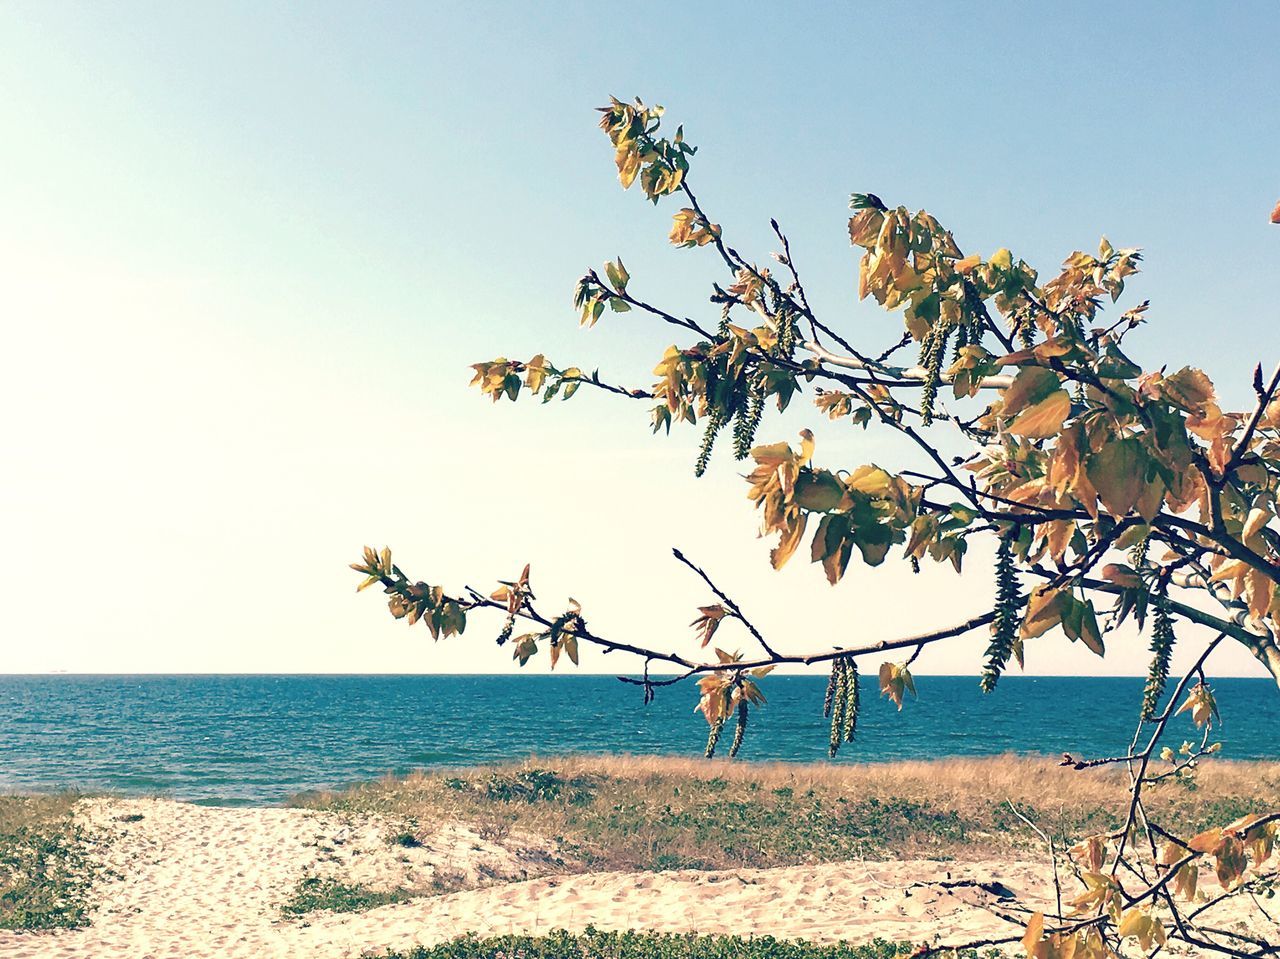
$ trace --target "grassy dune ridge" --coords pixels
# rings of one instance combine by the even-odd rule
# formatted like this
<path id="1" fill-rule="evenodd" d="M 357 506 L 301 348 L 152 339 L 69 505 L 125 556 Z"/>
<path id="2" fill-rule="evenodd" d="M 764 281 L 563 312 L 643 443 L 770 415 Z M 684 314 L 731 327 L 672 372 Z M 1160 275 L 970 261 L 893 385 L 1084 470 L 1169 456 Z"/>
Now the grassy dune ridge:
<path id="1" fill-rule="evenodd" d="M 371 859 L 379 849 L 394 866 L 426 855 L 449 823 L 473 839 L 458 841 L 456 855 L 473 858 L 483 841 L 514 857 L 519 850 L 536 851 L 536 859 L 512 859 L 532 877 L 558 874 L 816 866 L 853 860 L 1044 861 L 1044 842 L 1019 817 L 1026 816 L 1063 846 L 1118 825 L 1127 806 L 1127 774 L 1120 765 L 1076 772 L 1050 758 L 1002 757 L 856 765 L 759 764 L 674 758 L 621 756 L 536 758 L 517 764 L 432 770 L 294 798 L 291 805 L 329 812 L 334 837 L 367 831 Z M 0 930 L 83 926 L 91 920 L 96 878 L 128 878 L 94 864 L 108 848 L 73 794 L 0 797 Z M 1211 760 L 1188 779 L 1171 779 L 1147 791 L 1148 812 L 1187 834 L 1280 804 L 1280 763 Z M 508 882 L 521 872 L 475 870 L 443 883 L 437 862 L 429 884 L 384 887 L 372 872 L 305 875 L 274 904 L 287 917 L 335 911 L 363 912 L 381 904 Z M 682 955 L 683 945 L 673 940 L 596 944 L 636 956 Z M 540 942 L 529 955 L 555 956 L 576 946 L 569 940 Z M 98 812 L 123 828 L 140 819 L 108 805 Z M 144 820 L 153 829 L 185 814 L 162 810 Z M 430 952 L 428 956 L 476 955 L 474 943 L 458 953 Z M 800 951 L 795 956 L 853 955 Z M 315 854 L 305 842 L 298 855 Z"/>
<path id="2" fill-rule="evenodd" d="M 1121 765 L 1081 771 L 1060 767 L 1054 759 L 1010 756 L 850 765 L 718 762 L 678 758 L 622 756 L 618 757 L 559 757 L 498 766 L 432 770 L 295 799 L 296 805 L 355 813 L 373 812 L 404 824 L 409 833 L 443 820 L 462 821 L 497 839 L 514 830 L 554 840 L 567 863 L 577 870 L 772 867 L 867 858 L 982 859 L 1017 854 L 1044 855 L 1043 842 L 1017 815 L 1021 813 L 1058 841 L 1069 843 L 1119 825 L 1126 809 L 1127 775 Z M 1280 796 L 1280 763 L 1215 761 L 1204 765 L 1193 776 L 1148 788 L 1148 810 L 1188 832 L 1275 806 Z"/>

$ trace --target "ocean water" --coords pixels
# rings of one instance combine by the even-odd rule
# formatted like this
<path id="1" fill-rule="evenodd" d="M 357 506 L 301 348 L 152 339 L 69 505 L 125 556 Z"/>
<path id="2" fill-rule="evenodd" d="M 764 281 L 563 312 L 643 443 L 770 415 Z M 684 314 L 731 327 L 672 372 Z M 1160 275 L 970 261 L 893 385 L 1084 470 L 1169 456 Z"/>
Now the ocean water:
<path id="1" fill-rule="evenodd" d="M 232 804 L 270 804 L 305 790 L 331 787 L 425 767 L 474 764 L 577 752 L 700 755 L 705 742 L 706 724 L 692 711 L 697 692 L 691 682 L 657 690 L 656 702 L 644 707 L 640 690 L 607 676 L 45 676 L 0 676 L 0 791 L 74 788 Z M 1112 755 L 1127 749 L 1141 696 L 1142 679 L 1004 677 L 991 697 L 980 694 L 975 677 L 917 677 L 919 696 L 898 712 L 864 676 L 858 740 L 843 747 L 838 763 L 1010 753 Z M 820 716 L 825 678 L 774 675 L 762 682 L 770 701 L 752 718 L 740 759 L 826 762 L 827 721 Z M 1225 724 L 1215 733 L 1228 759 L 1280 758 L 1280 694 L 1268 680 L 1222 679 L 1214 684 Z M 1185 714 L 1170 727 L 1172 746 L 1195 734 Z"/>

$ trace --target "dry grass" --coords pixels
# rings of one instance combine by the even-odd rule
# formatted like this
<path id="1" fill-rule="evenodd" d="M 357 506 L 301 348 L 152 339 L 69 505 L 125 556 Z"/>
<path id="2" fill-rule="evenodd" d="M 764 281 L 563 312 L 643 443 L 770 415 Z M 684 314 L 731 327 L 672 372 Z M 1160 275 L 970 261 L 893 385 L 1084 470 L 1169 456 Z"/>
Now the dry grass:
<path id="1" fill-rule="evenodd" d="M 583 869 L 636 869 L 762 867 L 863 858 L 977 859 L 1016 853 L 1041 855 L 1040 841 L 1010 809 L 1010 802 L 1052 836 L 1070 841 L 1119 825 L 1126 809 L 1127 779 L 1122 767 L 1080 771 L 1059 767 L 1053 759 L 1006 757 L 870 764 L 854 766 L 710 762 L 671 758 L 621 756 L 547 759 L 506 766 L 431 771 L 295 800 L 300 806 L 373 812 L 406 822 L 409 829 L 443 820 L 460 820 L 495 838 L 514 828 L 553 840 L 562 856 Z M 1148 809 L 1187 832 L 1275 805 L 1280 792 L 1280 763 L 1213 762 L 1200 769 L 1192 781 L 1174 780 L 1149 790 Z"/>

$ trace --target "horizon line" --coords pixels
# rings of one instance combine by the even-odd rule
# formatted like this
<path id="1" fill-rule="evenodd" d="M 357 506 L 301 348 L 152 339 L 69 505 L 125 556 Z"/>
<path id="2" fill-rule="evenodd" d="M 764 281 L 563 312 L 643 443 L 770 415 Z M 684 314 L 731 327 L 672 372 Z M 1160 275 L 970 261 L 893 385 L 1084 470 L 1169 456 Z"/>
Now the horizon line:
<path id="1" fill-rule="evenodd" d="M 575 679 L 633 677 L 641 674 L 610 672 L 517 673 L 501 672 L 365 672 L 318 671 L 308 672 L 246 671 L 139 671 L 81 672 L 66 670 L 46 670 L 42 671 L 12 672 L 0 671 L 0 679 L 45 677 L 90 678 L 126 678 L 149 677 L 184 678 L 207 677 L 221 678 L 238 677 L 313 678 L 398 677 L 424 677 L 457 678 L 467 677 L 536 679 L 541 678 L 571 680 Z M 1007 673 L 1001 678 L 1015 681 L 1025 679 L 1077 679 L 1094 680 L 1147 678 L 1141 673 L 1105 674 Z M 951 673 L 913 672 L 914 676 L 931 678 L 978 679 L 982 673 Z M 774 677 L 825 679 L 825 674 L 810 672 L 779 672 Z M 1233 674 L 1221 674 L 1214 679 L 1238 679 L 1272 683 L 1271 677 Z M 651 677 L 668 678 L 684 674 L 679 672 L 665 673 L 650 671 Z M 870 681 L 875 676 L 863 676 Z"/>

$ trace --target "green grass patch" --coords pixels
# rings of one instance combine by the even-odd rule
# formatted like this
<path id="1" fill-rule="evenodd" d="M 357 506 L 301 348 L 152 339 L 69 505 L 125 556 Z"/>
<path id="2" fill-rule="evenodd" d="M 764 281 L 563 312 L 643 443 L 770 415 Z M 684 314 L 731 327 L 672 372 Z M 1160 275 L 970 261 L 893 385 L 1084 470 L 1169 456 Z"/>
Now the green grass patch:
<path id="1" fill-rule="evenodd" d="M 87 923 L 87 898 L 92 878 L 92 869 L 86 857 L 88 837 L 74 822 L 72 813 L 77 796 L 69 794 L 43 796 L 0 796 L 0 929 L 32 930 L 79 927 Z"/>
<path id="2" fill-rule="evenodd" d="M 546 959 L 891 959 L 911 954 L 911 945 L 878 939 L 862 944 L 820 944 L 769 937 L 707 936 L 667 933 L 603 932 L 590 928 L 578 935 L 561 930 L 542 936 L 513 935 L 485 938 L 469 935 L 436 946 L 415 948 L 407 952 L 389 952 L 376 959 Z M 968 950 L 955 954 L 964 959 L 979 959 L 976 951 Z"/>
<path id="3" fill-rule="evenodd" d="M 313 912 L 324 910 L 336 912 L 359 912 L 387 904 L 403 902 L 412 898 L 412 894 L 406 890 L 400 889 L 381 891 L 357 884 L 348 884 L 336 879 L 317 877 L 307 877 L 300 881 L 291 898 L 281 905 L 281 912 L 288 917 L 295 918 Z"/>
<path id="4" fill-rule="evenodd" d="M 755 784 L 717 778 L 566 775 L 551 769 L 535 768 L 503 771 L 485 770 L 416 780 L 400 789 L 373 786 L 304 801 L 319 808 L 404 817 L 413 821 L 458 820 L 476 825 L 483 836 L 499 840 L 513 828 L 555 840 L 558 854 L 589 869 L 630 869 L 653 870 L 763 867 L 844 860 L 864 856 L 947 856 L 992 826 L 988 815 L 977 817 L 928 799 L 847 795 L 841 790 L 821 787 L 764 789 Z"/>

